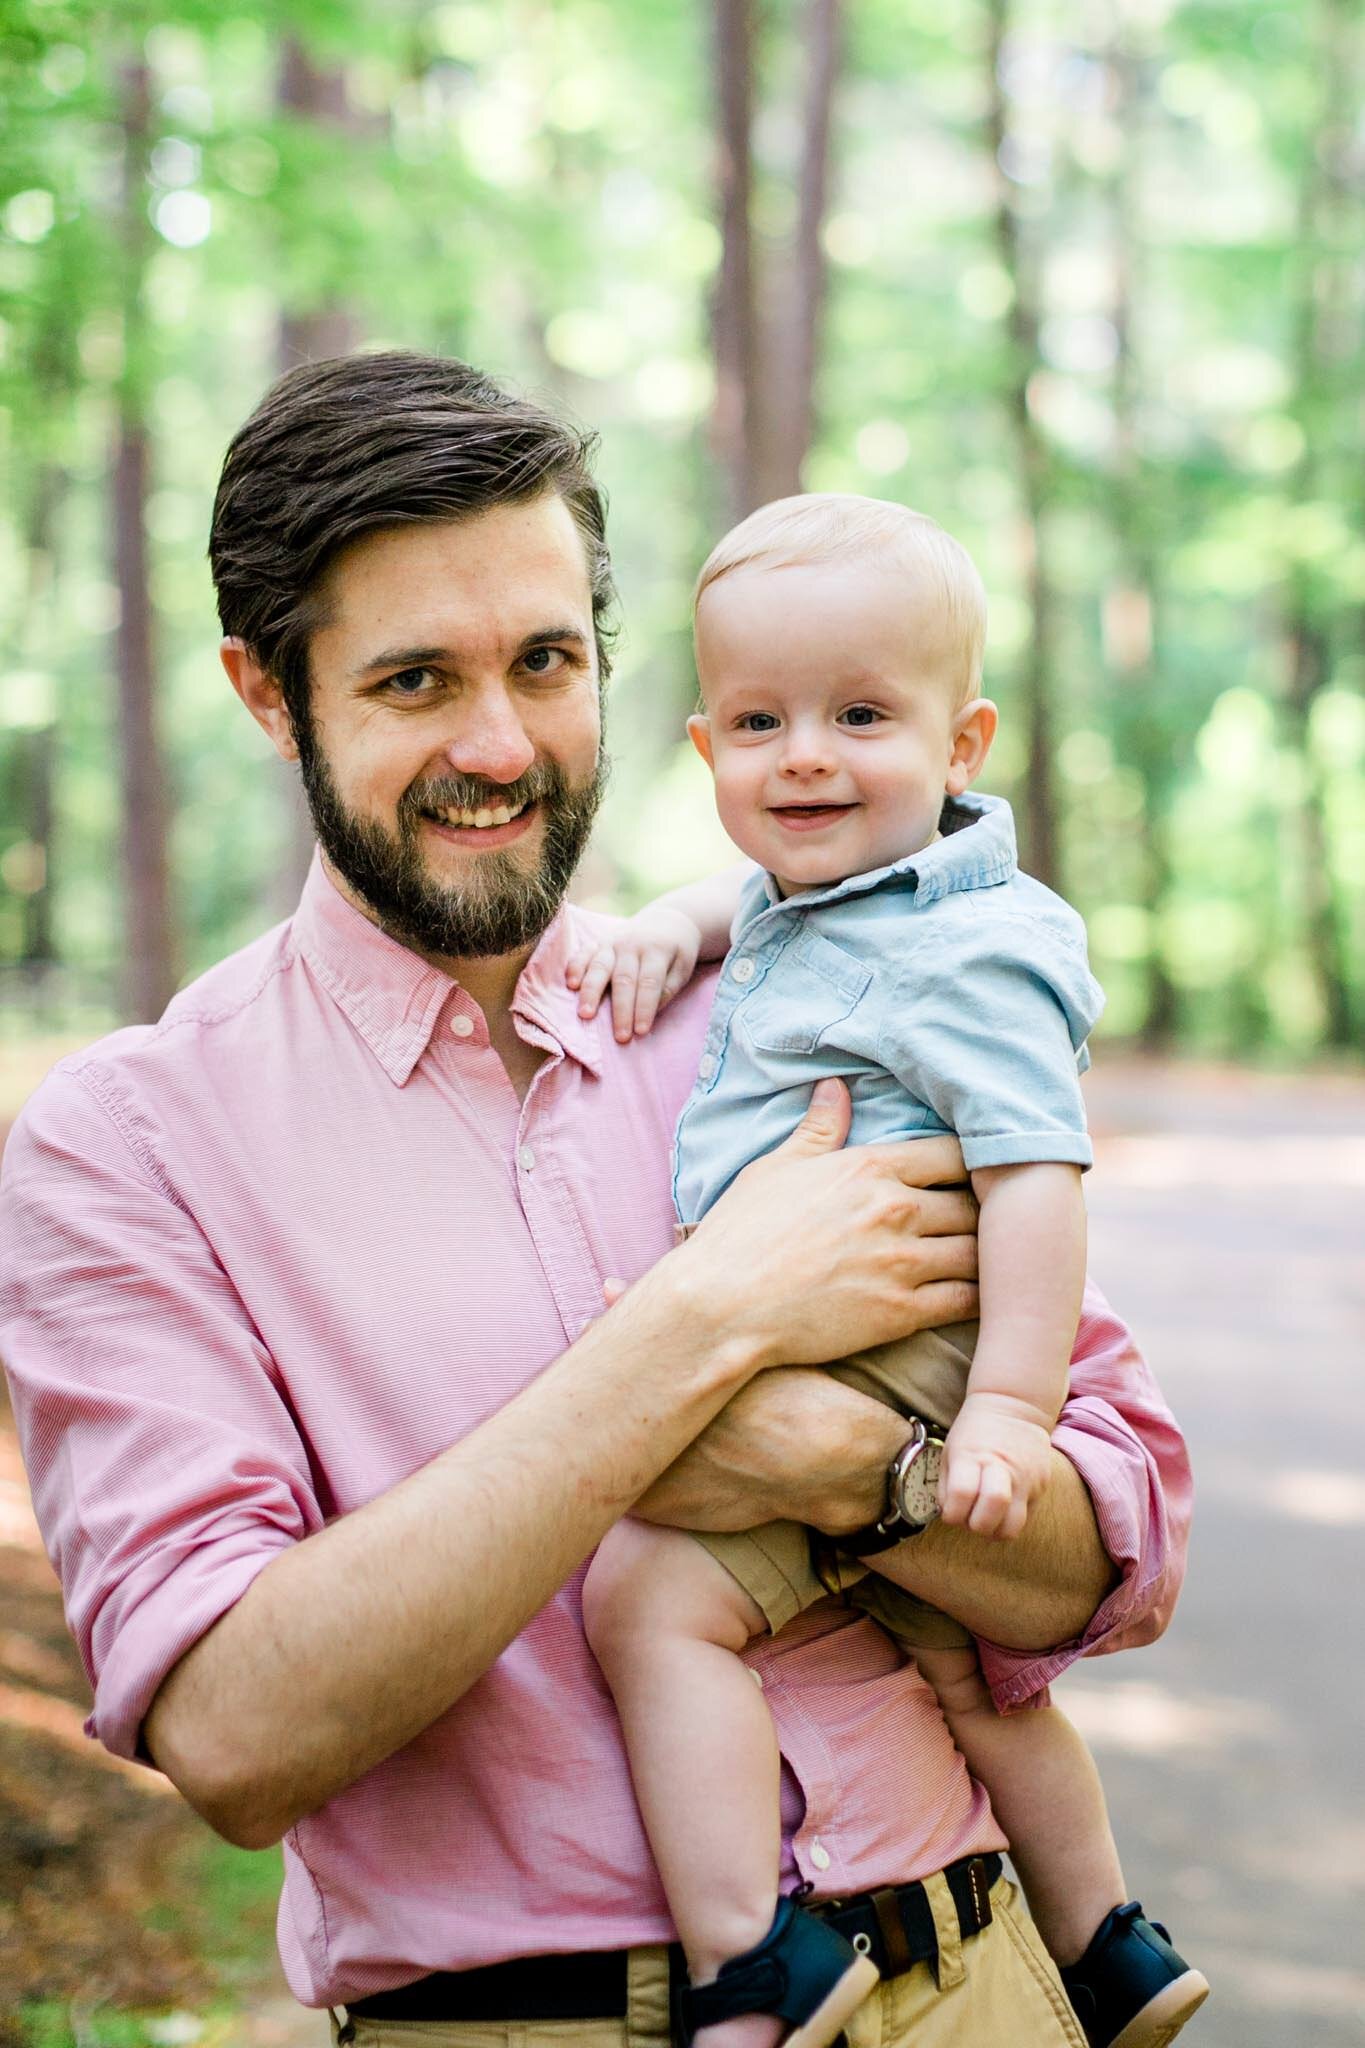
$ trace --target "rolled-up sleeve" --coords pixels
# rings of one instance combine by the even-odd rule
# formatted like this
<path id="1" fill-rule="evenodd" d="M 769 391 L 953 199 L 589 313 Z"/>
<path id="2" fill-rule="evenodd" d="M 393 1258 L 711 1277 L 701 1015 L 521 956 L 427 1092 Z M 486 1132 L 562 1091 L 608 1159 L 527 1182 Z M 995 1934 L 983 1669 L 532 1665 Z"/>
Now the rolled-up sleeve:
<path id="1" fill-rule="evenodd" d="M 82 1075 L 59 1069 L 34 1096 L 6 1146 L 0 1193 L 0 1339 L 39 1524 L 63 1587 L 68 1619 L 95 1694 L 87 1730 L 118 1756 L 137 1756 L 142 1721 L 165 1676 L 276 1554 L 321 1525 L 307 1460 L 268 1352 L 196 1222 Z"/>
<path id="2" fill-rule="evenodd" d="M 1081 1638 L 1045 1653 L 1021 1652 L 982 1642 L 982 1666 L 1000 1708 L 1024 1705 L 1080 1656 L 1146 1644 L 1161 1634 L 1170 1619 L 1184 1576 L 1193 1491 L 1188 1455 L 1181 1433 L 1129 1331 L 1093 1285 L 1087 1285 L 1072 1360 L 1070 1390 L 1053 1441 L 1078 1470 L 1091 1496 L 1101 1538 L 1119 1577 Z"/>

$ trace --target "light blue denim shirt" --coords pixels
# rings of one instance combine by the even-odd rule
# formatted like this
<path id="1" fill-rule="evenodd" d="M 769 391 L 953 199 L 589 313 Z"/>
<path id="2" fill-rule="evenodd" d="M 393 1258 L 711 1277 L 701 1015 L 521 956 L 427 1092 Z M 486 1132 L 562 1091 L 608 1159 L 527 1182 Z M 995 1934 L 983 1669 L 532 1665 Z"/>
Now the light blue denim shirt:
<path id="1" fill-rule="evenodd" d="M 744 885 L 693 1091 L 678 1120 L 674 1157 L 674 1199 L 681 1222 L 698 1222 L 745 1164 L 782 1143 L 805 1113 L 814 1083 L 833 1076 L 848 1082 L 854 1103 L 850 1144 L 956 1132 L 968 1169 L 1037 1161 L 1092 1163 L 1078 1076 L 1089 1063 L 1084 1044 L 1103 1006 L 1103 995 L 1088 969 L 1083 923 L 1065 902 L 1018 869 L 1012 813 L 1004 800 L 974 795 L 945 805 L 940 840 L 884 868 L 782 900 L 770 876 L 756 869 Z"/>

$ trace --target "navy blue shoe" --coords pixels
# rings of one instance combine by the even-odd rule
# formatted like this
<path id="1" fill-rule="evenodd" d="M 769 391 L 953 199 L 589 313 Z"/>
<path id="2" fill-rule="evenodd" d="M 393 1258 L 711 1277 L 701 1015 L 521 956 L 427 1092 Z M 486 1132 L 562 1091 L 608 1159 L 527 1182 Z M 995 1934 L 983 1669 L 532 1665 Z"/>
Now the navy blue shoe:
<path id="1" fill-rule="evenodd" d="M 771 2013 L 789 2023 L 782 2048 L 828 2048 L 880 1979 L 875 1965 L 825 1922 L 801 1910 L 790 1897 L 780 1897 L 772 1925 L 760 1944 L 725 1963 L 715 1980 L 699 1987 L 686 1986 L 679 1995 L 679 2014 L 683 2039 L 689 2044 L 697 2030 L 749 2012 Z"/>
<path id="2" fill-rule="evenodd" d="M 1133 1901 L 1109 1912 L 1079 1962 L 1060 1971 L 1062 1981 L 1091 2048 L 1166 2048 L 1208 1996 L 1209 1986 L 1203 1975 L 1188 1965 L 1171 1944 L 1165 1927 L 1147 1920 L 1139 1903 Z"/>

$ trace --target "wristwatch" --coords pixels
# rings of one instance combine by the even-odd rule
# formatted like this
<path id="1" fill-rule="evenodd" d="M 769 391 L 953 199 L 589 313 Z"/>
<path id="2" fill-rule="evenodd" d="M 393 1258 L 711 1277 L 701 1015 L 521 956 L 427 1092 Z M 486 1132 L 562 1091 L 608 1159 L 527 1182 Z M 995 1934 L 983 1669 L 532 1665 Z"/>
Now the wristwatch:
<path id="1" fill-rule="evenodd" d="M 877 1522 L 837 1539 L 837 1548 L 855 1558 L 878 1554 L 921 1532 L 940 1515 L 937 1492 L 944 1440 L 942 1433 L 918 1417 L 909 1417 L 914 1431 L 888 1465 L 886 1504 Z"/>

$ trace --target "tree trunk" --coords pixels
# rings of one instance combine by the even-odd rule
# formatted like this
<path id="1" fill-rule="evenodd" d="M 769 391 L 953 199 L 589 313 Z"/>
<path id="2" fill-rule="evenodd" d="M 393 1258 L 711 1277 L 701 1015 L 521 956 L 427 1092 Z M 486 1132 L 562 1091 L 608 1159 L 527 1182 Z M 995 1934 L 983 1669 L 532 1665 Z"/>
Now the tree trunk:
<path id="1" fill-rule="evenodd" d="M 1140 260 L 1137 215 L 1143 175 L 1143 138 L 1146 107 L 1138 62 L 1123 44 L 1120 23 L 1114 21 L 1109 57 L 1114 116 L 1125 146 L 1112 183 L 1115 355 L 1113 402 L 1115 433 L 1111 500 L 1119 582 L 1106 596 L 1105 651 L 1111 678 L 1111 718 L 1121 761 L 1137 773 L 1142 785 L 1140 890 L 1150 934 L 1141 1042 L 1151 1052 L 1168 1050 L 1175 1036 L 1179 1003 L 1157 939 L 1160 914 L 1171 884 L 1165 817 L 1174 776 L 1171 739 L 1156 713 L 1155 699 L 1160 684 L 1158 558 L 1149 511 L 1151 484 L 1137 442 L 1136 415 L 1142 375 L 1134 329 L 1134 307 L 1140 297 L 1134 273 Z"/>
<path id="2" fill-rule="evenodd" d="M 288 117 L 334 131 L 339 138 L 359 131 L 361 124 L 348 101 L 344 75 L 340 68 L 320 69 L 297 39 L 289 38 L 284 47 L 277 91 L 278 108 Z M 281 311 L 278 328 L 277 357 L 280 373 L 303 364 L 354 351 L 363 339 L 363 324 L 354 309 L 335 299 L 301 312 Z M 270 882 L 270 910 L 281 919 L 293 912 L 312 857 L 315 836 L 297 770 L 292 764 L 280 764 L 281 802 L 285 815 L 285 847 Z"/>
<path id="3" fill-rule="evenodd" d="M 124 308 L 124 362 L 119 394 L 111 490 L 114 572 L 120 600 L 117 647 L 126 932 L 124 972 L 124 1008 L 135 1021 L 156 1021 L 176 987 L 167 860 L 167 791 L 155 717 L 158 691 L 145 515 L 150 475 L 150 445 L 145 419 L 144 325 L 141 302 L 147 239 L 145 198 L 151 91 L 146 66 L 137 60 L 125 68 L 122 81 Z"/>
<path id="4" fill-rule="evenodd" d="M 758 368 L 754 308 L 753 241 L 751 233 L 753 60 L 754 36 L 752 0 L 713 0 L 713 60 L 717 116 L 716 183 L 722 240 L 722 257 L 713 298 L 711 326 L 716 388 L 711 428 L 713 449 L 723 477 L 726 516 L 730 523 L 742 518 L 759 503 L 754 441 L 755 427 L 753 396 Z"/>
<path id="5" fill-rule="evenodd" d="M 1323 0 L 1318 75 L 1322 81 L 1321 113 L 1304 153 L 1297 242 L 1300 260 L 1295 310 L 1295 410 L 1304 435 L 1304 450 L 1293 483 L 1297 503 L 1316 501 L 1335 457 L 1340 426 L 1339 397 L 1350 398 L 1339 364 L 1335 330 L 1353 294 L 1351 242 L 1342 218 L 1347 202 L 1345 167 L 1350 159 L 1354 105 L 1352 24 L 1342 0 Z M 1352 1011 L 1342 914 L 1335 878 L 1323 772 L 1312 748 L 1310 726 L 1313 703 L 1333 672 L 1333 650 L 1324 599 L 1315 588 L 1311 567 L 1295 560 L 1287 564 L 1283 612 L 1287 659 L 1285 724 L 1303 768 L 1302 797 L 1297 808 L 1295 862 L 1305 945 L 1324 1018 L 1324 1037 L 1333 1048 L 1353 1045 Z"/>
<path id="6" fill-rule="evenodd" d="M 47 983 L 57 958 L 53 931 L 54 869 L 53 825 L 57 728 L 55 707 L 52 721 L 17 736 L 21 750 L 19 765 L 19 807 L 30 852 L 23 888 L 21 966 L 32 995 L 35 1014 L 42 1011 Z M 49 615 L 53 592 L 57 515 L 67 479 L 55 460 L 41 453 L 31 487 L 25 523 L 26 579 L 16 639 L 17 647 L 33 656 L 35 668 L 48 668 L 42 621 Z M 38 377 L 44 407 L 58 402 L 53 381 L 45 375 L 44 351 L 39 350 Z M 60 397 L 69 400 L 69 390 L 60 386 Z"/>
<path id="7" fill-rule="evenodd" d="M 1014 287 L 1008 325 L 1010 363 L 1004 395 L 1015 449 L 1022 512 L 1018 544 L 1022 575 L 1030 604 L 1031 630 L 1021 670 L 1027 761 L 1023 824 L 1024 857 L 1031 873 L 1049 886 L 1059 887 L 1051 694 L 1053 669 L 1054 599 L 1045 550 L 1045 519 L 1050 467 L 1046 446 L 1032 418 L 1028 402 L 1028 383 L 1038 364 L 1039 317 L 1036 270 L 1001 159 L 1010 124 L 1001 74 L 1001 56 L 1009 28 L 1009 0 L 989 0 L 987 49 L 988 83 L 987 133 L 996 185 L 994 228 L 1000 260 Z"/>
<path id="8" fill-rule="evenodd" d="M 343 71 L 317 67 L 303 46 L 292 37 L 284 45 L 277 95 L 279 109 L 288 117 L 334 131 L 339 139 L 358 132 L 361 124 L 348 101 Z M 346 353 L 358 346 L 363 336 L 362 324 L 353 310 L 335 299 L 302 313 L 282 312 L 279 325 L 278 354 L 281 371 L 304 362 Z"/>
<path id="9" fill-rule="evenodd" d="M 840 63 L 842 0 L 808 0 L 804 37 L 807 71 L 796 239 L 788 274 L 789 290 L 777 298 L 781 322 L 765 336 L 766 371 L 757 387 L 759 503 L 800 491 L 802 469 L 814 433 L 814 392 L 826 282 L 826 266 L 822 238 L 828 191 L 832 104 Z"/>

